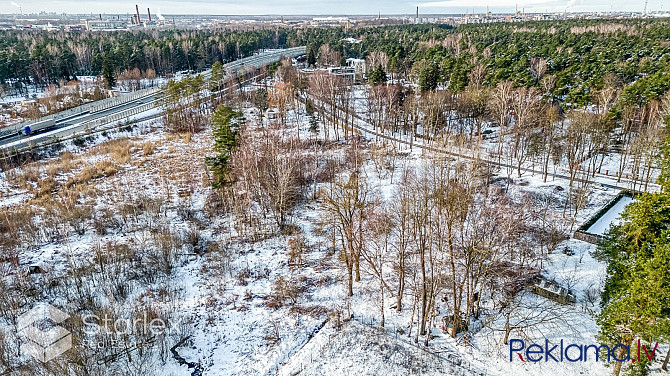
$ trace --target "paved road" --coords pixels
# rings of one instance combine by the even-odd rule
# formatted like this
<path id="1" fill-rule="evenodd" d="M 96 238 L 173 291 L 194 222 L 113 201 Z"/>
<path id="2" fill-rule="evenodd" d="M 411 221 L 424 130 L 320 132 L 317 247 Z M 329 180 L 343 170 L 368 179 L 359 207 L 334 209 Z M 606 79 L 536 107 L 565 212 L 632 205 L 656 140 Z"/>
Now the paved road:
<path id="1" fill-rule="evenodd" d="M 29 143 L 37 144 L 49 139 L 53 136 L 66 137 L 80 131 L 87 124 L 124 111 L 128 111 L 151 103 L 155 103 L 160 94 L 160 91 L 120 104 L 98 111 L 92 113 L 88 112 L 56 120 L 55 126 L 48 131 L 29 136 L 19 135 L 19 134 L 0 140 L 0 149 L 21 148 L 31 144 Z M 246 67 L 259 68 L 279 60 L 282 56 L 288 56 L 295 57 L 305 54 L 306 47 L 297 47 L 283 50 L 274 50 L 232 62 L 224 65 L 224 69 L 230 72 L 235 72 Z M 201 73 L 207 80 L 211 75 L 211 69 Z"/>
<path id="2" fill-rule="evenodd" d="M 110 107 L 104 110 L 93 113 L 84 113 L 58 120 L 55 125 L 50 131 L 56 130 L 77 124 L 91 122 L 95 120 L 114 113 L 131 109 L 139 105 L 155 101 L 156 94 L 138 99 L 134 101 Z M 40 134 L 38 133 L 31 136 L 19 135 L 19 134 L 0 140 L 0 149 L 2 145 L 9 144 L 15 141 L 22 140 L 29 141 L 33 136 Z"/>

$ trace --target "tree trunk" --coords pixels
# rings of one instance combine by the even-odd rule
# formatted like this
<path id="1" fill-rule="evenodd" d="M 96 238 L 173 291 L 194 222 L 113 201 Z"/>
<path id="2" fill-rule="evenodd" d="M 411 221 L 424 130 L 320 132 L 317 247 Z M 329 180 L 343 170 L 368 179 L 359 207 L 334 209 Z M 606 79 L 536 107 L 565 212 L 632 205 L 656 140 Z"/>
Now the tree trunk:
<path id="1" fill-rule="evenodd" d="M 348 287 L 348 296 L 353 296 L 353 269 L 350 261 L 347 261 Z"/>
<path id="2" fill-rule="evenodd" d="M 400 264 L 399 281 L 398 290 L 396 304 L 396 310 L 397 312 L 401 312 L 402 308 L 402 299 L 404 291 L 405 284 L 404 267 L 402 260 Z"/>
<path id="3" fill-rule="evenodd" d="M 380 325 L 382 328 L 385 327 L 385 323 L 384 306 L 385 302 L 384 299 L 384 283 L 383 278 L 380 277 L 380 315 L 381 319 L 380 321 Z M 380 272 L 381 274 L 381 269 Z"/>

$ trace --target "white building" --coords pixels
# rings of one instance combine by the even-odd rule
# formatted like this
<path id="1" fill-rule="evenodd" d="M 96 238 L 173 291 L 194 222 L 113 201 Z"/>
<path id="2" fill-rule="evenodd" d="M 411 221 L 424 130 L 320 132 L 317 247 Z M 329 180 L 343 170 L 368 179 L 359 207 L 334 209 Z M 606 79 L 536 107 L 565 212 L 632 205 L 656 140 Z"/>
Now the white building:
<path id="1" fill-rule="evenodd" d="M 346 61 L 347 66 L 350 67 L 354 68 L 356 74 L 359 75 L 363 75 L 367 73 L 366 65 L 366 61 L 363 59 L 348 58 Z"/>

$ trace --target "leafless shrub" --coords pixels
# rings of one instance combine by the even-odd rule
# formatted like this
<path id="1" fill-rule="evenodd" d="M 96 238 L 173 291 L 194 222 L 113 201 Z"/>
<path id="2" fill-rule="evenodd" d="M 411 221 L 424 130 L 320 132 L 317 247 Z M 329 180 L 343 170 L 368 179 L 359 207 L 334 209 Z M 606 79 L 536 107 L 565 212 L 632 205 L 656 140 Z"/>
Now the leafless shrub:
<path id="1" fill-rule="evenodd" d="M 325 162 L 321 168 L 319 168 L 314 178 L 318 183 L 329 182 L 333 181 L 336 175 L 342 170 L 343 166 L 341 162 L 336 159 L 328 158 Z"/>
<path id="2" fill-rule="evenodd" d="M 163 118 L 168 130 L 173 133 L 197 133 L 205 129 L 207 122 L 207 118 L 204 114 L 197 112 L 193 109 L 180 107 L 179 114 L 180 119 L 178 120 L 170 116 L 164 116 Z"/>
<path id="3" fill-rule="evenodd" d="M 155 263 L 154 268 L 168 276 L 176 265 L 178 256 L 178 252 L 181 247 L 182 242 L 180 238 L 173 234 L 163 231 L 157 231 L 152 234 L 157 251 L 149 256 L 151 261 Z"/>
<path id="4" fill-rule="evenodd" d="M 238 155 L 239 169 L 254 169 L 258 173 L 251 174 L 247 171 L 239 171 L 238 173 L 246 178 L 246 183 L 253 191 L 257 201 L 265 210 L 273 213 L 277 225 L 281 228 L 287 225 L 293 209 L 298 203 L 302 195 L 302 189 L 306 182 L 303 166 L 305 165 L 304 157 L 295 147 L 297 140 L 291 139 L 283 141 L 279 135 L 273 133 L 267 135 L 267 139 L 259 145 L 248 142 L 243 145 Z"/>
<path id="5" fill-rule="evenodd" d="M 190 221 L 194 219 L 195 217 L 195 212 L 191 206 L 187 201 L 180 201 L 176 209 L 178 215 L 181 220 L 186 221 Z"/>
<path id="6" fill-rule="evenodd" d="M 302 234 L 299 233 L 288 239 L 289 252 L 288 253 L 289 261 L 289 265 L 300 266 L 303 262 L 303 254 L 306 250 L 306 242 Z"/>
<path id="7" fill-rule="evenodd" d="M 247 267 L 239 272 L 237 276 L 238 282 L 241 286 L 245 286 L 249 283 L 247 281 L 251 276 L 251 272 Z"/>
<path id="8" fill-rule="evenodd" d="M 266 334 L 264 338 L 268 343 L 270 345 L 274 345 L 280 341 L 281 339 L 279 329 L 281 326 L 281 324 L 279 320 L 269 320 L 270 322 L 270 327 L 267 329 Z"/>
<path id="9" fill-rule="evenodd" d="M 220 215 L 227 213 L 229 208 L 227 204 L 222 190 L 211 190 L 207 195 L 204 206 L 204 214 L 210 218 L 214 218 Z"/>
<path id="10" fill-rule="evenodd" d="M 202 244 L 203 239 L 200 231 L 197 227 L 196 225 L 192 224 L 187 231 L 185 237 L 185 241 L 193 248 L 195 248 Z"/>
<path id="11" fill-rule="evenodd" d="M 590 285 L 584 292 L 587 303 L 588 303 L 592 306 L 594 306 L 600 299 L 601 290 L 596 286 L 592 285 Z"/>
<path id="12" fill-rule="evenodd" d="M 287 278 L 280 276 L 275 282 L 273 288 L 273 295 L 275 300 L 283 304 L 288 300 L 292 306 L 293 305 L 296 304 L 298 299 L 303 292 L 303 288 L 299 281 L 292 278 Z"/>
<path id="13" fill-rule="evenodd" d="M 292 313 L 298 313 L 302 315 L 308 315 L 312 317 L 318 318 L 331 313 L 333 309 L 321 305 L 311 306 L 306 307 L 301 305 L 295 305 L 291 306 L 289 310 Z"/>

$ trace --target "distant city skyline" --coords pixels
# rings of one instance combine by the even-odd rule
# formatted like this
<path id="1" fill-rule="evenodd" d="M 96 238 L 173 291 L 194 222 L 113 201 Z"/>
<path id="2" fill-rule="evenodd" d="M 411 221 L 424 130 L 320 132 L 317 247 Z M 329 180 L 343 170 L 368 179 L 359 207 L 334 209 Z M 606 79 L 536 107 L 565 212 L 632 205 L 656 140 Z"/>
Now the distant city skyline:
<path id="1" fill-rule="evenodd" d="M 443 14 L 484 13 L 488 7 L 494 13 L 513 13 L 516 7 L 529 13 L 556 12 L 568 11 L 573 12 L 640 12 L 644 10 L 645 1 L 616 0 L 612 1 L 602 0 L 492 0 L 483 1 L 469 0 L 407 1 L 402 0 L 386 1 L 375 0 L 365 1 L 356 0 L 330 1 L 267 0 L 241 2 L 235 1 L 196 0 L 188 2 L 176 1 L 148 1 L 136 0 L 106 1 L 85 1 L 69 0 L 43 1 L 32 0 L 18 1 L 0 1 L 0 13 L 8 14 L 49 12 L 83 14 L 90 13 L 94 14 L 103 13 L 115 14 L 134 13 L 136 3 L 143 11 L 148 7 L 157 14 L 250 15 L 351 15 L 390 14 L 414 14 L 417 5 L 423 14 Z M 648 0 L 647 12 L 670 10 L 670 4 L 662 4 L 667 0 Z"/>

